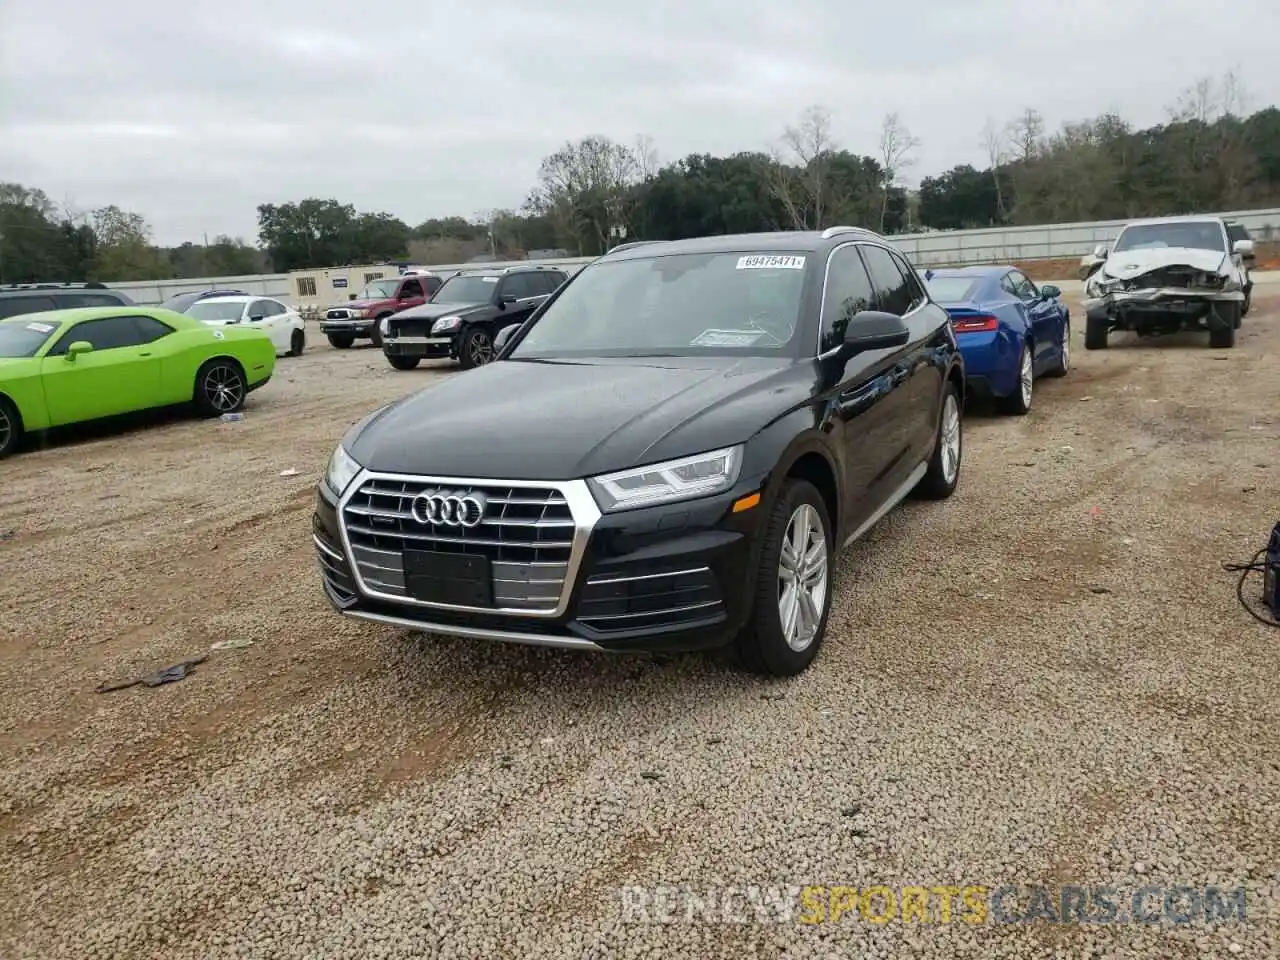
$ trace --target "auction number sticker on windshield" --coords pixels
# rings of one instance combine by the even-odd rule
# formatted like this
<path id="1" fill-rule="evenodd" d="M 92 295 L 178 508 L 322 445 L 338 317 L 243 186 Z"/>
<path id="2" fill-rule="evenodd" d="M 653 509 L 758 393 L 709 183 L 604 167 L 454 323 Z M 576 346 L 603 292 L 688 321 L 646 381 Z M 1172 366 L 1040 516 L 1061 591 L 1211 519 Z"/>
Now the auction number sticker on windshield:
<path id="1" fill-rule="evenodd" d="M 705 331 L 691 342 L 692 346 L 713 347 L 742 347 L 754 345 L 764 334 L 759 331 L 710 329 Z"/>
<path id="2" fill-rule="evenodd" d="M 499 277 L 494 277 L 485 276 L 481 278 L 483 282 L 495 284 L 499 282 Z"/>
<path id="3" fill-rule="evenodd" d="M 39 322 L 34 322 L 27 324 L 26 329 L 44 334 L 48 334 L 56 328 L 52 325 Z"/>
<path id="4" fill-rule="evenodd" d="M 749 255 L 738 258 L 737 269 L 804 269 L 806 260 L 805 256 L 761 255 Z"/>

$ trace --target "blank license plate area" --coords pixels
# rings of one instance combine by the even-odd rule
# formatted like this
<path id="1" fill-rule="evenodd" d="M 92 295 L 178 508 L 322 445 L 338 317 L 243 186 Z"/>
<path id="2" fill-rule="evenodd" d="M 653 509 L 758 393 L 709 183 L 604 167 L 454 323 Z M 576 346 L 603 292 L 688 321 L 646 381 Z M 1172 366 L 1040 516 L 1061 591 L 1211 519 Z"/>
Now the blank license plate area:
<path id="1" fill-rule="evenodd" d="M 406 550 L 403 554 L 403 562 L 406 590 L 411 598 L 425 602 L 486 607 L 493 607 L 493 592 L 491 562 L 487 557 L 469 554 L 442 553 Z"/>

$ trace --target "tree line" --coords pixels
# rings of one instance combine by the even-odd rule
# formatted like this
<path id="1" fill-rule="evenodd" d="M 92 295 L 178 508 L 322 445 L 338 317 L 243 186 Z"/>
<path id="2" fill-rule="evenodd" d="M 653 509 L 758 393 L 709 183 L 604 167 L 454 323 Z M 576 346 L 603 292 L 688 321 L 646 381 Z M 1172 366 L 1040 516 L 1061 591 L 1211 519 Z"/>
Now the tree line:
<path id="1" fill-rule="evenodd" d="M 1280 111 L 1274 105 L 1251 113 L 1235 76 L 1199 79 L 1169 106 L 1167 122 L 1139 130 L 1113 112 L 1048 131 L 1040 111 L 1030 108 L 1005 123 L 988 117 L 974 139 L 985 155 L 986 166 L 958 165 L 909 189 L 906 180 L 920 144 L 896 111 L 884 116 L 876 150 L 859 154 L 836 143 L 829 109 L 811 106 L 769 147 L 725 156 L 694 154 L 662 164 L 648 136 L 626 145 L 598 135 L 567 143 L 543 159 L 523 207 L 432 219 L 413 227 L 389 212 L 363 212 L 329 197 L 258 206 L 257 246 L 227 235 L 168 248 L 156 246 L 143 216 L 111 206 L 84 213 L 57 207 L 40 189 L 0 182 L 0 282 L 55 280 L 112 281 L 235 275 L 403 259 L 426 264 L 460 262 L 482 255 L 519 259 L 532 250 L 559 250 L 574 256 L 595 256 L 625 239 L 667 240 L 708 234 L 820 228 L 839 223 L 865 226 L 883 233 L 1126 218 L 1280 205 Z"/>

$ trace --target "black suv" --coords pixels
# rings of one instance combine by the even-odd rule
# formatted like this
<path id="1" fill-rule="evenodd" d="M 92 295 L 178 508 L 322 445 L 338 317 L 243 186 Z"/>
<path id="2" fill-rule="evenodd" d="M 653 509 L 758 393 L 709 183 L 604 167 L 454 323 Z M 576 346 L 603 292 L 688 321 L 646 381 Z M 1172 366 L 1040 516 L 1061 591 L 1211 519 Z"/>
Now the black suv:
<path id="1" fill-rule="evenodd" d="M 909 493 L 938 500 L 952 495 L 961 470 L 964 367 L 946 311 L 931 300 L 908 260 L 876 234 L 849 226 L 820 232 L 768 233 L 629 245 L 595 260 L 570 279 L 523 325 L 502 331 L 496 361 L 465 376 L 447 378 L 364 417 L 342 438 L 318 487 L 312 528 L 327 598 L 342 613 L 400 627 L 460 636 L 593 650 L 679 650 L 734 644 L 747 667 L 785 676 L 805 670 L 821 645 L 831 606 L 836 552 L 863 534 Z"/>
<path id="2" fill-rule="evenodd" d="M 118 291 L 111 290 L 101 283 L 90 282 L 77 284 L 22 284 L 0 285 L 0 319 L 24 314 L 83 307 L 113 306 L 130 306 L 135 304 L 130 297 Z"/>
<path id="3" fill-rule="evenodd" d="M 400 311 L 382 320 L 380 330 L 383 350 L 390 364 L 397 370 L 412 370 L 423 359 L 451 357 L 467 369 L 488 363 L 495 355 L 495 339 L 503 329 L 524 322 L 567 278 L 566 273 L 558 268 L 535 265 L 520 265 L 493 270 L 459 271 L 447 279 L 427 303 Z"/>

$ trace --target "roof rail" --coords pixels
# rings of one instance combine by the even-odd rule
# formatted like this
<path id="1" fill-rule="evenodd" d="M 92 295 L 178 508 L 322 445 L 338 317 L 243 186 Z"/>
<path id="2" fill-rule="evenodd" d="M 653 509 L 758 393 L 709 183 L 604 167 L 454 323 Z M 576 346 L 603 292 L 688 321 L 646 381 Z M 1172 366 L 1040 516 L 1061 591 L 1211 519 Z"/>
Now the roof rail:
<path id="1" fill-rule="evenodd" d="M 843 225 L 827 227 L 821 234 L 821 239 L 830 239 L 835 236 L 850 233 L 854 233 L 875 236 L 874 232 L 862 227 Z"/>
<path id="2" fill-rule="evenodd" d="M 95 281 L 79 282 L 45 283 L 34 282 L 24 283 L 0 284 L 0 290 L 37 290 L 60 289 L 109 289 L 105 284 Z"/>
<path id="3" fill-rule="evenodd" d="M 641 246 L 668 242 L 669 241 L 651 240 L 640 240 L 636 241 L 625 242 L 613 247 L 606 252 L 608 254 Z"/>

